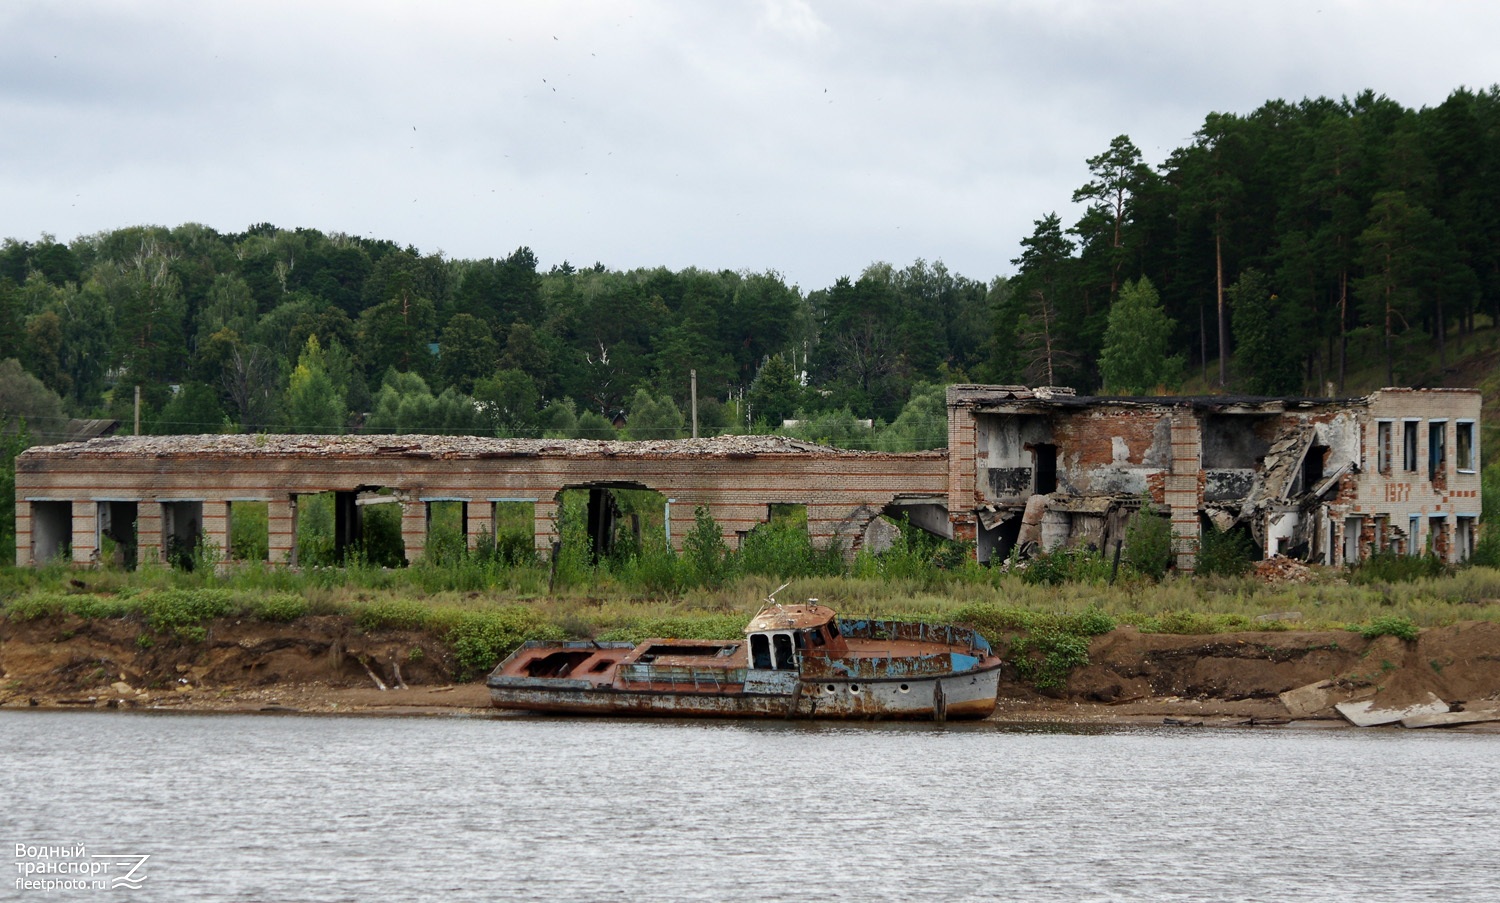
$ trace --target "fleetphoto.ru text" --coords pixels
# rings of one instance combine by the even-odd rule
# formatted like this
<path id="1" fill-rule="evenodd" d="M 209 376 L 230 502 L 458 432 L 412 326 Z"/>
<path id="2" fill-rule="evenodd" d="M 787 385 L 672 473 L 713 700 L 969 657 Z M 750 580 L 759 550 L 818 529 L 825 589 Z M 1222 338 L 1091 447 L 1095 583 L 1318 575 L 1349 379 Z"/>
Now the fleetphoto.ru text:
<path id="1" fill-rule="evenodd" d="M 22 891 L 85 890 L 140 890 L 147 878 L 145 867 L 150 854 L 104 854 L 90 853 L 83 844 L 59 845 L 32 845 L 17 843 L 14 848 L 16 873 L 14 889 Z"/>

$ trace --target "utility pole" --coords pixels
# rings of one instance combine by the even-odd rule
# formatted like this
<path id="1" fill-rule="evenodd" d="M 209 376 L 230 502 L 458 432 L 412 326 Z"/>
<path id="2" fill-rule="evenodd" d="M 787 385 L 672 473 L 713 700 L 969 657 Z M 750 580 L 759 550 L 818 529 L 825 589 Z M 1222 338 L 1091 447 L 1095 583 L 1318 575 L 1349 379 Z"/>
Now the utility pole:
<path id="1" fill-rule="evenodd" d="M 140 427 L 141 403 L 141 391 L 138 383 L 134 388 L 134 435 L 139 436 L 141 431 Z"/>
<path id="2" fill-rule="evenodd" d="M 697 398 L 697 381 L 696 368 L 690 369 L 690 400 L 692 423 L 692 438 L 696 440 L 699 436 L 699 428 Z"/>

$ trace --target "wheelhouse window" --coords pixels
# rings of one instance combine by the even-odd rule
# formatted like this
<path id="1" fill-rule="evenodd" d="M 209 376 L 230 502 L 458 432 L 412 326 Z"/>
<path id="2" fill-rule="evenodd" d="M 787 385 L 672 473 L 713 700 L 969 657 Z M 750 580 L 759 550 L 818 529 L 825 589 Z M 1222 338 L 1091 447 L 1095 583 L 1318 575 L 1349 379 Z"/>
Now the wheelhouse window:
<path id="1" fill-rule="evenodd" d="M 795 670 L 797 666 L 793 649 L 792 637 L 785 633 L 777 633 L 772 635 L 772 643 L 776 659 L 775 666 L 777 670 Z"/>
<path id="2" fill-rule="evenodd" d="M 772 664 L 770 642 L 767 636 L 761 633 L 750 634 L 751 667 L 760 670 L 771 670 Z"/>

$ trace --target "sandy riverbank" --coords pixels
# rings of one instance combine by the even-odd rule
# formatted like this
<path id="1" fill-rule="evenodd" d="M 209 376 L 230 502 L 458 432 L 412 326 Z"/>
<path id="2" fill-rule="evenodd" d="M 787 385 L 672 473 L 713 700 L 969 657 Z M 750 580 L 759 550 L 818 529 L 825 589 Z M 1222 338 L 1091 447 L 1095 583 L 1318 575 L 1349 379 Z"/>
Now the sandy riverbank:
<path id="1" fill-rule="evenodd" d="M 284 624 L 224 619 L 210 623 L 204 643 L 142 645 L 139 626 L 123 619 L 86 619 L 61 615 L 22 623 L 0 622 L 0 707 L 89 708 L 191 712 L 295 712 L 313 714 L 428 715 L 509 717 L 492 711 L 481 679 L 457 681 L 450 653 L 438 639 L 415 631 L 360 632 L 346 617 L 310 617 Z M 1144 634 L 1124 627 L 1091 641 L 1088 665 L 1074 670 L 1065 687 L 1039 693 L 1006 668 L 993 721 L 1013 723 L 1244 725 L 1314 727 L 1343 725 L 1332 703 L 1363 698 L 1393 709 L 1432 695 L 1458 709 L 1500 701 L 1500 623 L 1471 622 L 1426 630 L 1413 642 L 1387 636 L 1369 639 L 1348 631 L 1286 631 L 1201 635 Z M 1280 693 L 1328 680 L 1328 704 L 1316 710 L 1289 710 Z M 1454 729 L 1500 732 L 1493 722 Z"/>

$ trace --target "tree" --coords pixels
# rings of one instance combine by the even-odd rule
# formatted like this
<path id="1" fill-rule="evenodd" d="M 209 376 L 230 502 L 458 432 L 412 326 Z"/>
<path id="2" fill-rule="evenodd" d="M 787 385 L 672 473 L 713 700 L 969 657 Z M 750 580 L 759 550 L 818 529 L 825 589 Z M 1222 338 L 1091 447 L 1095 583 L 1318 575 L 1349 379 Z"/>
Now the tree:
<path id="1" fill-rule="evenodd" d="M 1064 237 L 1057 214 L 1051 213 L 1036 221 L 1033 236 L 1022 240 L 1022 255 L 1011 262 L 1020 268 L 1012 290 L 1019 293 L 1015 299 L 1014 342 L 1025 381 L 1060 386 L 1062 374 L 1076 369 L 1078 359 L 1064 314 L 1072 313 L 1075 324 L 1084 314 L 1066 300 L 1072 293 L 1073 243 Z"/>
<path id="2" fill-rule="evenodd" d="M 241 431 L 247 433 L 261 432 L 269 426 L 275 414 L 275 401 L 278 382 L 276 363 L 270 351 L 263 345 L 244 345 L 231 336 L 228 340 L 228 346 L 220 379 L 222 388 L 238 416 Z M 310 337 L 309 341 L 316 342 L 316 338 Z"/>
<path id="3" fill-rule="evenodd" d="M 1259 270 L 1252 268 L 1244 271 L 1227 292 L 1232 311 L 1239 382 L 1248 393 L 1259 395 L 1281 395 L 1295 393 L 1300 387 L 1301 381 L 1292 343 L 1291 331 L 1285 328 L 1280 300 L 1271 290 L 1269 280 Z"/>
<path id="4" fill-rule="evenodd" d="M 571 438 L 577 429 L 578 417 L 575 404 L 571 398 L 563 398 L 552 401 L 538 416 L 539 427 L 546 438 Z"/>
<path id="5" fill-rule="evenodd" d="M 642 388 L 637 391 L 630 405 L 626 437 L 635 441 L 651 441 L 677 439 L 682 437 L 684 429 L 684 416 L 670 397 L 655 397 Z"/>
<path id="6" fill-rule="evenodd" d="M 780 355 L 771 355 L 764 363 L 751 386 L 747 399 L 752 409 L 752 416 L 763 420 L 774 428 L 784 420 L 792 417 L 802 404 L 805 393 L 797 375 L 790 364 Z"/>
<path id="7" fill-rule="evenodd" d="M 72 389 L 72 382 L 63 364 L 64 342 L 62 323 L 58 315 L 50 309 L 29 318 L 26 326 L 25 359 L 28 370 L 36 374 L 41 381 L 60 396 L 69 395 Z"/>
<path id="8" fill-rule="evenodd" d="M 1386 369 L 1386 386 L 1394 385 L 1395 335 L 1407 330 L 1419 309 L 1419 292 L 1434 275 L 1430 244 L 1437 225 L 1426 208 L 1410 200 L 1405 191 L 1382 191 L 1375 195 L 1368 215 L 1369 225 L 1359 237 L 1360 259 L 1365 275 L 1356 281 L 1356 294 L 1362 301 L 1365 314 L 1372 323 L 1380 323 Z"/>
<path id="9" fill-rule="evenodd" d="M 201 434 L 224 432 L 227 420 L 215 390 L 201 383 L 189 382 L 183 384 L 147 427 L 147 433 L 158 435 Z"/>
<path id="10" fill-rule="evenodd" d="M 484 432 L 486 423 L 474 400 L 450 387 L 435 397 L 427 384 L 418 374 L 399 372 L 393 369 L 387 372 L 365 425 L 367 431 L 376 433 L 465 435 Z"/>
<path id="11" fill-rule="evenodd" d="M 947 447 L 948 427 L 945 386 L 933 384 L 918 384 L 897 418 L 876 436 L 876 447 L 883 451 L 900 453 Z"/>
<path id="12" fill-rule="evenodd" d="M 1174 163 L 1184 174 L 1183 190 L 1188 211 L 1207 219 L 1214 246 L 1214 284 L 1218 316 L 1219 384 L 1224 387 L 1228 383 L 1227 362 L 1229 339 L 1228 311 L 1225 296 L 1225 238 L 1229 228 L 1232 213 L 1243 192 L 1240 177 L 1240 156 L 1244 148 L 1238 117 L 1227 114 L 1211 113 L 1206 117 L 1204 126 L 1196 132 L 1194 145 L 1174 156 Z"/>
<path id="13" fill-rule="evenodd" d="M 1143 278 L 1123 285 L 1118 299 L 1110 312 L 1100 366 L 1106 390 L 1113 393 L 1131 395 L 1147 394 L 1159 386 L 1174 388 L 1180 381 L 1183 364 L 1182 356 L 1168 356 L 1170 337 L 1175 326 L 1161 307 L 1158 295 L 1150 280 Z"/>
<path id="14" fill-rule="evenodd" d="M 284 403 L 285 409 L 283 417 L 286 431 L 293 433 L 340 434 L 344 432 L 347 418 L 344 393 L 338 390 L 326 367 L 324 354 L 315 336 L 310 336 L 296 367 L 290 377 Z"/>
<path id="15" fill-rule="evenodd" d="M 142 240 L 139 246 L 117 270 L 95 272 L 105 276 L 104 286 L 116 313 L 116 358 L 122 371 L 121 385 L 140 385 L 143 397 L 152 408 L 160 408 L 168 399 L 168 389 L 186 369 L 189 360 L 183 353 L 186 306 L 179 280 L 171 268 L 178 255 L 174 248 L 152 237 Z"/>
<path id="16" fill-rule="evenodd" d="M 442 331 L 439 346 L 438 368 L 447 384 L 461 392 L 469 393 L 473 391 L 476 378 L 494 371 L 497 358 L 496 344 L 490 326 L 482 320 L 468 314 L 456 314 Z"/>
<path id="17" fill-rule="evenodd" d="M 240 335 L 249 335 L 258 320 L 256 302 L 248 285 L 236 275 L 220 274 L 214 281 L 203 304 L 199 309 L 196 318 L 195 333 L 199 340 L 206 339 L 221 330 L 227 328 Z"/>
<path id="18" fill-rule="evenodd" d="M 61 320 L 62 336 L 61 362 L 71 388 L 69 399 L 76 409 L 83 411 L 96 407 L 102 398 L 111 361 L 111 352 L 116 336 L 116 315 L 105 293 L 95 280 L 91 279 L 80 288 L 70 284 L 62 289 L 55 308 Z"/>
<path id="19" fill-rule="evenodd" d="M 9 413 L 0 413 L 0 561 L 14 565 L 15 539 L 15 458 L 33 443 L 24 418 L 18 418 Z M 13 358 L 0 363 L 0 384 L 4 379 L 4 373 L 8 364 L 13 363 Z"/>
<path id="20" fill-rule="evenodd" d="M 19 361 L 12 358 L 0 361 L 0 414 L 7 418 L 8 427 L 13 430 L 23 427 L 31 437 L 42 443 L 52 441 L 66 433 L 67 419 L 60 397 L 22 367 Z"/>
<path id="21" fill-rule="evenodd" d="M 369 375 L 380 374 L 392 367 L 403 372 L 425 373 L 430 370 L 433 358 L 428 345 L 435 339 L 436 315 L 433 303 L 425 297 L 402 294 L 367 309 L 359 315 L 357 326 L 359 356 Z"/>
<path id="22" fill-rule="evenodd" d="M 1115 137 L 1106 151 L 1086 161 L 1092 178 L 1072 194 L 1073 203 L 1088 202 L 1088 208 L 1079 223 L 1072 231 L 1084 238 L 1086 258 L 1095 247 L 1107 268 L 1110 302 L 1118 293 L 1121 271 L 1127 259 L 1125 235 L 1130 212 L 1130 203 L 1135 185 L 1150 174 L 1141 161 L 1141 153 L 1126 134 Z"/>
<path id="23" fill-rule="evenodd" d="M 539 396 L 535 383 L 526 373 L 516 369 L 502 369 L 475 382 L 474 399 L 496 435 L 511 435 L 526 436 L 535 434 Z"/>

